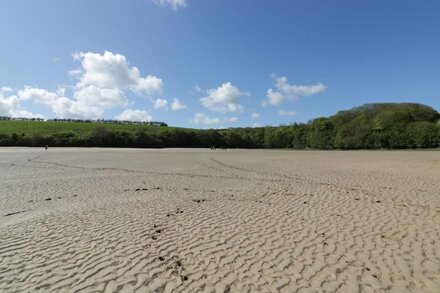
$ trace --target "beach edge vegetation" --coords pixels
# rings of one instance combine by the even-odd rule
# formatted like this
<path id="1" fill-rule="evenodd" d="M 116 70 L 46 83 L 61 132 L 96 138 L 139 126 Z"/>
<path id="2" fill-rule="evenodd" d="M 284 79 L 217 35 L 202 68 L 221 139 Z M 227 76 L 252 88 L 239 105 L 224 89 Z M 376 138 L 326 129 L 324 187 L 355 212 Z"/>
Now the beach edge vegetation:
<path id="1" fill-rule="evenodd" d="M 245 148 L 315 149 L 395 149 L 438 148 L 440 144 L 440 113 L 431 107 L 425 105 L 413 103 L 376 103 L 365 105 L 348 110 L 341 111 L 330 117 L 320 117 L 305 123 L 296 123 L 288 125 L 247 128 L 210 129 L 204 130 L 151 125 L 100 124 L 83 122 L 27 121 L 18 121 L 6 120 L 0 121 L 0 146 L 24 146 L 41 147 L 46 145 L 60 147 L 125 147 L 148 148 L 183 147 L 199 148 L 210 147 Z"/>

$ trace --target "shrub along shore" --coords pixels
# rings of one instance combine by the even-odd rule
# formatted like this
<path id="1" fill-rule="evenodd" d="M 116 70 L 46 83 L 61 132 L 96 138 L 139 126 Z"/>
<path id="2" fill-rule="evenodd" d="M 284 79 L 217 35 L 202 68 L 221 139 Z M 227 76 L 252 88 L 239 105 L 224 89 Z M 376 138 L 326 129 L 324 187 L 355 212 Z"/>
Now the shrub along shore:
<path id="1" fill-rule="evenodd" d="M 176 147 L 206 147 L 253 148 L 334 149 L 395 149 L 418 148 L 438 148 L 440 144 L 440 114 L 429 106 L 412 103 L 380 103 L 378 104 L 369 104 L 349 110 L 341 111 L 330 117 L 322 117 L 314 119 L 306 123 L 299 123 L 274 127 L 270 126 L 254 128 L 237 128 L 201 130 L 152 125 L 102 124 L 83 122 L 31 121 L 0 121 L 0 146 L 32 146 L 39 147 L 47 145 L 61 147 L 126 147 L 149 148 Z"/>

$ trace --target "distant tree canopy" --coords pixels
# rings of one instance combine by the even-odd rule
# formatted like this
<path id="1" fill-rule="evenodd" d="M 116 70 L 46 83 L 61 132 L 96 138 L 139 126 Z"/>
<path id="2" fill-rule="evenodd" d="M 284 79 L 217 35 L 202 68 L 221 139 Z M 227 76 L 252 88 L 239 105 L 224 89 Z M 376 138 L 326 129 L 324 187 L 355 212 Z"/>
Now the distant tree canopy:
<path id="1" fill-rule="evenodd" d="M 131 131 L 106 127 L 105 123 L 98 124 L 90 131 L 85 134 L 81 132 L 71 131 L 44 134 L 19 131 L 11 133 L 3 133 L 0 122 L 0 146 L 42 146 L 48 144 L 54 146 L 77 146 L 158 148 L 163 147 L 205 147 L 252 148 L 335 149 L 373 149 L 438 148 L 440 144 L 440 114 L 431 107 L 419 104 L 409 103 L 380 103 L 378 104 L 368 104 L 349 110 L 341 111 L 330 117 L 320 117 L 309 122 L 275 127 L 270 126 L 255 128 L 235 128 L 216 130 L 203 130 L 163 127 L 157 128 L 154 132 L 148 128 L 140 128 L 135 131 Z M 42 128 L 44 123 L 36 122 Z"/>
<path id="2" fill-rule="evenodd" d="M 336 128 L 334 143 L 335 148 L 348 149 L 407 148 L 421 147 L 426 148 L 434 148 L 439 146 L 438 140 L 439 136 L 439 126 L 438 121 L 440 117 L 439 113 L 432 108 L 421 104 L 405 103 L 398 104 L 386 103 L 379 104 L 369 104 L 346 111 L 341 111 L 330 118 Z"/>

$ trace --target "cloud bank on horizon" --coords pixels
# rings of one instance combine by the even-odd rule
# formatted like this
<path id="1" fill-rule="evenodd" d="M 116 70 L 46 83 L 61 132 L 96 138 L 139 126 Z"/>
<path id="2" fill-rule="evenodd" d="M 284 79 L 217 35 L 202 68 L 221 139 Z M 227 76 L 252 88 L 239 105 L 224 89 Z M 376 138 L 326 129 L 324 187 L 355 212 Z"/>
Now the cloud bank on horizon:
<path id="1" fill-rule="evenodd" d="M 46 118 L 41 114 L 32 112 L 22 106 L 22 102 L 30 102 L 49 108 L 56 118 L 89 119 L 99 119 L 104 117 L 107 110 L 119 109 L 123 110 L 112 118 L 118 120 L 149 121 L 153 119 L 151 110 L 178 111 L 186 109 L 186 105 L 177 98 L 173 98 L 170 103 L 163 95 L 165 86 L 162 79 L 154 75 L 142 75 L 140 70 L 136 66 L 132 66 L 124 55 L 106 51 L 102 54 L 91 52 L 77 52 L 72 55 L 73 59 L 81 65 L 67 74 L 75 79 L 76 83 L 59 86 L 56 90 L 52 90 L 26 85 L 17 90 L 3 85 L 0 89 L 0 116 L 31 118 Z M 196 91 L 202 96 L 199 100 L 201 107 L 221 117 L 211 117 L 204 113 L 197 112 L 189 119 L 190 123 L 207 127 L 219 126 L 223 123 L 232 124 L 237 122 L 240 118 L 233 116 L 226 116 L 232 114 L 241 114 L 246 110 L 241 101 L 243 99 L 252 99 L 250 91 L 243 91 L 230 82 L 223 82 L 219 87 L 203 90 L 196 85 Z M 295 101 L 301 96 L 311 96 L 325 91 L 327 87 L 322 82 L 311 86 L 289 84 L 286 77 L 278 77 L 272 74 L 272 78 L 275 82 L 275 89 L 269 88 L 266 95 L 267 99 L 262 102 L 262 107 L 271 106 L 279 106 L 283 103 Z M 129 95 L 143 97 L 145 104 L 150 103 L 153 107 L 138 109 L 132 108 L 134 102 L 130 100 Z M 284 116 L 294 116 L 296 112 L 280 109 L 277 115 Z M 261 117 L 258 113 L 254 112 L 248 114 L 253 120 Z M 70 98 L 66 91 L 71 92 Z"/>

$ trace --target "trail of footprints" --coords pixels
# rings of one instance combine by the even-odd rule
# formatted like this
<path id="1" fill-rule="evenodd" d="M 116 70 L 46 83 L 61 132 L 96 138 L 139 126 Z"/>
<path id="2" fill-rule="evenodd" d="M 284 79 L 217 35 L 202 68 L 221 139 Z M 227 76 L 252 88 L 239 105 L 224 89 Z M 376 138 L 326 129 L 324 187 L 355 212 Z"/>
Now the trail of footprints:
<path id="1" fill-rule="evenodd" d="M 5 217 L 11 216 L 23 213 L 30 211 L 31 210 L 22 210 L 18 211 L 11 212 L 4 214 L 4 218 Z M 45 198 L 39 201 L 41 202 L 43 201 L 48 202 L 54 200 L 60 200 L 64 198 L 60 196 L 59 196 L 55 198 L 49 197 Z M 32 203 L 31 204 L 35 202 L 35 200 L 29 200 L 28 203 Z M 74 198 L 78 196 L 77 194 L 73 194 L 74 195 L 70 196 Z"/>

